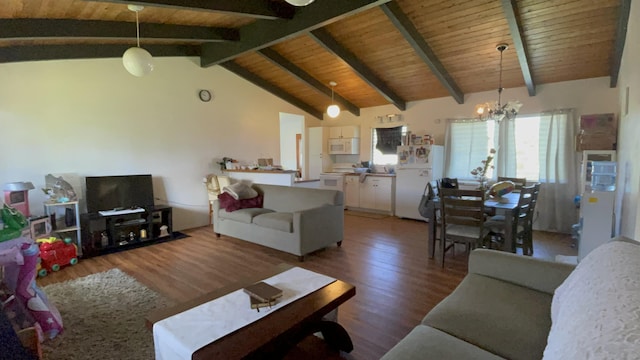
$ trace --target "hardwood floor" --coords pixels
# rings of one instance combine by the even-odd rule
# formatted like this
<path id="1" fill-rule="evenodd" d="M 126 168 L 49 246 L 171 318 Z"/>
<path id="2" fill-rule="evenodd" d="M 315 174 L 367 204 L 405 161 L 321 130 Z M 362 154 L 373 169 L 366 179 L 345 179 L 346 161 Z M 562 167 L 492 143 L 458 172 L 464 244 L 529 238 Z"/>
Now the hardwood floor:
<path id="1" fill-rule="evenodd" d="M 191 237 L 174 241 L 82 260 L 78 264 L 37 280 L 39 286 L 84 276 L 117 267 L 151 288 L 177 302 L 182 302 L 280 263 L 286 262 L 340 279 L 356 286 L 356 296 L 340 307 L 339 320 L 353 338 L 354 350 L 349 357 L 353 359 L 378 359 L 420 322 L 424 315 L 455 288 L 467 272 L 466 257 L 461 247 L 453 258 L 449 252 L 443 270 L 437 259 L 428 259 L 426 244 L 427 223 L 390 217 L 377 219 L 349 215 L 347 210 L 345 218 L 345 237 L 342 247 L 331 247 L 308 256 L 301 264 L 295 256 L 225 236 L 217 240 L 210 226 L 183 231 Z M 569 236 L 562 234 L 536 232 L 534 236 L 534 257 L 553 259 L 557 254 L 576 255 Z"/>

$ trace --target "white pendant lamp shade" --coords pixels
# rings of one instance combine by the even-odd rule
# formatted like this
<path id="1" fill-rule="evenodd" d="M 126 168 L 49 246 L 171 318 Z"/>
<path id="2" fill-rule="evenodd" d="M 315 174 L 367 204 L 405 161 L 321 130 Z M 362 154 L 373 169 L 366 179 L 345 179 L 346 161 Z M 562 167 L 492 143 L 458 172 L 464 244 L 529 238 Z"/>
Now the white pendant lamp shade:
<path id="1" fill-rule="evenodd" d="M 310 4 L 315 0 L 286 0 L 286 2 L 294 6 L 305 6 Z"/>
<path id="2" fill-rule="evenodd" d="M 141 77 L 150 73 L 154 69 L 153 59 L 150 53 L 144 49 L 139 47 L 133 47 L 126 50 L 122 58 L 123 64 L 127 71 L 134 76 Z"/>
<path id="3" fill-rule="evenodd" d="M 136 13 L 136 34 L 137 46 L 127 49 L 123 55 L 122 61 L 125 68 L 129 73 L 137 77 L 141 77 L 150 73 L 154 68 L 153 59 L 150 53 L 146 50 L 140 47 L 140 37 L 138 13 L 140 11 L 145 7 L 137 5 L 128 5 L 128 9 Z"/>
<path id="4" fill-rule="evenodd" d="M 341 111 L 338 105 L 334 104 L 334 88 L 337 84 L 336 82 L 332 81 L 331 80 L 329 84 L 331 87 L 331 105 L 327 107 L 327 113 L 329 117 L 334 118 L 338 117 Z"/>
<path id="5" fill-rule="evenodd" d="M 340 109 L 338 105 L 332 104 L 327 109 L 327 114 L 332 118 L 336 118 L 340 113 Z"/>

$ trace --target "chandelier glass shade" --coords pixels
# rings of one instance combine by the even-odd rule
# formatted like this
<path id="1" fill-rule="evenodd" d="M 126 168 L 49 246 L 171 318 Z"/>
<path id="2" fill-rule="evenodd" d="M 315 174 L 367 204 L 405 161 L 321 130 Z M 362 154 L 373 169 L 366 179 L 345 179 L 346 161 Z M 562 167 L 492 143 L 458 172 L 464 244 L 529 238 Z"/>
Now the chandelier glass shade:
<path id="1" fill-rule="evenodd" d="M 286 2 L 294 6 L 305 6 L 310 4 L 315 0 L 286 0 Z"/>
<path id="2" fill-rule="evenodd" d="M 337 84 L 338 83 L 332 81 L 328 84 L 330 84 L 332 93 L 331 98 L 331 104 L 327 109 L 327 113 L 329 117 L 334 118 L 338 117 L 341 111 L 338 105 L 334 104 L 334 89 L 333 89 Z"/>
<path id="3" fill-rule="evenodd" d="M 476 105 L 475 111 L 478 118 L 483 121 L 492 120 L 498 122 L 506 118 L 510 120 L 515 118 L 517 116 L 518 112 L 522 105 L 519 101 L 515 100 L 509 101 L 503 105 L 501 98 L 503 90 L 502 83 L 502 67 L 503 51 L 509 48 L 507 44 L 499 44 L 496 48 L 500 53 L 500 62 L 498 96 L 498 100 L 494 102 L 489 102 Z"/>
<path id="4" fill-rule="evenodd" d="M 138 14 L 143 8 L 142 6 L 132 5 L 128 5 L 128 9 L 136 13 L 136 27 L 137 31 L 136 35 L 137 41 L 137 46 L 127 49 L 123 55 L 122 61 L 125 68 L 132 75 L 139 77 L 149 74 L 154 68 L 153 59 L 150 53 L 146 50 L 140 47 L 139 25 Z"/>

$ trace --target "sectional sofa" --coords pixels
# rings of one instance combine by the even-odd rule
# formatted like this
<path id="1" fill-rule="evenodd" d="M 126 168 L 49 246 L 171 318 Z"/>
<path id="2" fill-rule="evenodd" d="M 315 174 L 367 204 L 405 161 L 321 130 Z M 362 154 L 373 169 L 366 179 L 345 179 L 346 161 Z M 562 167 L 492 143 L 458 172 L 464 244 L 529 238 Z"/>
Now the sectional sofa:
<path id="1" fill-rule="evenodd" d="M 617 238 L 593 250 L 577 266 L 485 249 L 474 250 L 470 255 L 468 274 L 454 291 L 426 315 L 420 324 L 416 327 L 383 357 L 384 360 L 397 359 L 634 359 L 640 358 L 640 246 L 638 242 L 625 238 Z"/>
<path id="2" fill-rule="evenodd" d="M 222 208 L 218 199 L 213 201 L 213 228 L 218 237 L 225 235 L 262 245 L 298 256 L 300 261 L 304 261 L 304 256 L 312 252 L 333 245 L 341 245 L 343 238 L 344 219 L 343 192 L 335 190 L 293 187 L 273 185 L 253 184 L 253 189 L 263 196 L 262 207 L 245 208 L 229 212 Z"/>

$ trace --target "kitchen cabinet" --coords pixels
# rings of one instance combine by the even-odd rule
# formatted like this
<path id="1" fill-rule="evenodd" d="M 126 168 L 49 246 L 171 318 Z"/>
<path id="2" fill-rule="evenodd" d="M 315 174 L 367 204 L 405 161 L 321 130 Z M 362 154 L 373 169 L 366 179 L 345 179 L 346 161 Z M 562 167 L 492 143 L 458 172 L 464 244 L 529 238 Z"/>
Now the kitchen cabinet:
<path id="1" fill-rule="evenodd" d="M 393 199 L 395 191 L 394 187 L 395 183 L 395 177 L 373 176 L 367 176 L 364 182 L 360 183 L 359 192 L 359 208 L 368 209 L 387 212 L 393 215 Z"/>
<path id="2" fill-rule="evenodd" d="M 345 206 L 348 208 L 356 208 L 360 207 L 360 187 L 359 176 L 346 176 L 345 183 L 345 191 L 344 189 L 345 197 Z"/>
<path id="3" fill-rule="evenodd" d="M 348 138 L 360 138 L 360 126 L 336 126 L 329 128 L 329 138 L 333 139 Z"/>

